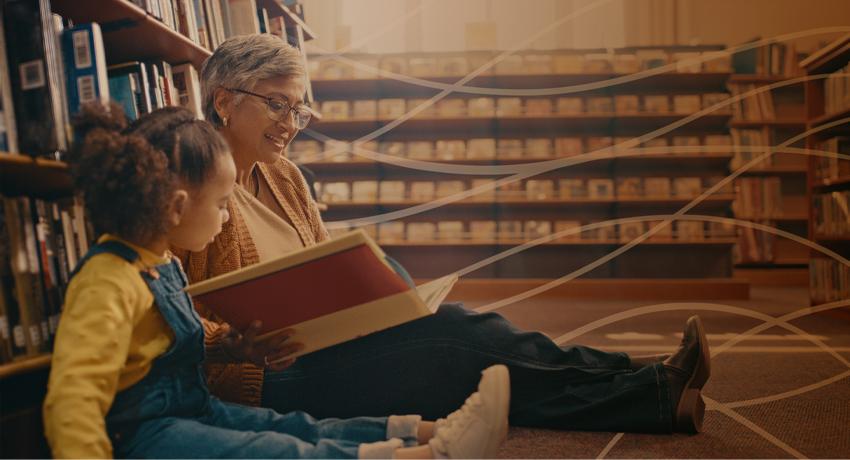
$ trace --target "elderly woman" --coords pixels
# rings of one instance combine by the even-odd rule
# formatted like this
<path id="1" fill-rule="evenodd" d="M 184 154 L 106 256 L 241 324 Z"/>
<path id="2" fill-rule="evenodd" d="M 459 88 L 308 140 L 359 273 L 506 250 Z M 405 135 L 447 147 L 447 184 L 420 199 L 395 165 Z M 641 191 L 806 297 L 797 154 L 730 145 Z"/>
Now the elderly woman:
<path id="1" fill-rule="evenodd" d="M 586 430 L 644 432 L 697 432 L 701 429 L 704 407 L 700 392 L 709 375 L 709 349 L 698 317 L 689 319 L 680 348 L 673 354 L 632 359 L 624 353 L 610 353 L 576 345 L 561 348 L 541 333 L 519 331 L 497 313 L 476 314 L 457 304 L 444 304 L 434 315 L 292 360 L 280 366 L 264 366 L 264 356 L 285 357 L 298 345 L 279 342 L 263 347 L 253 342 L 255 328 L 237 333 L 205 312 L 208 354 L 233 358 L 229 363 L 209 366 L 209 386 L 223 399 L 268 407 L 284 412 L 301 409 L 318 417 L 418 413 L 426 417 L 444 416 L 474 390 L 482 369 L 494 364 L 506 364 L 510 369 L 512 388 L 510 421 L 516 425 Z M 201 72 L 205 116 L 228 140 L 238 169 L 238 185 L 228 208 L 231 217 L 218 237 L 204 252 L 180 254 L 191 281 L 199 281 L 306 247 L 329 237 L 299 169 L 285 157 L 285 148 L 310 121 L 311 111 L 304 105 L 305 74 L 300 53 L 273 35 L 238 36 L 225 41 L 205 63 Z"/>

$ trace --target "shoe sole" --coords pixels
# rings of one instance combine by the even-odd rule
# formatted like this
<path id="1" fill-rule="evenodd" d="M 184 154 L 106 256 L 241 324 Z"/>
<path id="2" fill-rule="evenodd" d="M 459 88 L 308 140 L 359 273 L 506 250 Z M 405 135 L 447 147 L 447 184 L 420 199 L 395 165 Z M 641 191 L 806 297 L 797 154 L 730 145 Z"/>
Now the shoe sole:
<path id="1" fill-rule="evenodd" d="M 693 434 L 702 433 L 705 408 L 705 404 L 700 393 L 710 376 L 710 351 L 706 335 L 700 318 L 696 316 L 697 329 L 700 346 L 700 356 L 694 371 L 686 383 L 679 400 L 676 412 L 676 426 L 679 431 Z"/>
<path id="2" fill-rule="evenodd" d="M 510 402 L 510 381 L 508 368 L 503 365 L 494 365 L 482 371 L 482 380 L 487 379 L 493 381 L 491 392 L 496 396 L 497 400 L 502 402 L 496 409 L 495 415 L 500 424 L 497 437 L 490 438 L 484 452 L 484 458 L 495 458 L 499 448 L 507 436 L 508 428 L 508 417 Z"/>

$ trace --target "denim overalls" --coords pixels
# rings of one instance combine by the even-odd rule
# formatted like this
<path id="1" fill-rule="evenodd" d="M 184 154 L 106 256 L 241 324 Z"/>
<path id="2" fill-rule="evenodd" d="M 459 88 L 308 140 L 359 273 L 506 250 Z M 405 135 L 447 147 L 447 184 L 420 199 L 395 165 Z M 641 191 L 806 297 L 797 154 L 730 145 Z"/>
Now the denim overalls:
<path id="1" fill-rule="evenodd" d="M 272 410 L 225 403 L 210 395 L 206 385 L 202 365 L 204 357 L 204 337 L 202 325 L 189 297 L 184 290 L 187 280 L 176 258 L 171 262 L 140 272 L 153 294 L 155 303 L 165 321 L 173 331 L 174 341 L 168 350 L 154 360 L 150 371 L 142 380 L 117 394 L 106 418 L 107 429 L 116 457 L 175 458 L 341 458 L 391 457 L 393 450 L 404 445 L 415 445 L 419 416 L 363 417 L 345 420 L 333 419 L 317 420 L 302 412 L 278 413 Z M 81 262 L 77 270 L 91 257 L 104 252 L 116 255 L 132 263 L 140 257 L 133 249 L 117 241 L 107 241 L 93 247 Z"/>

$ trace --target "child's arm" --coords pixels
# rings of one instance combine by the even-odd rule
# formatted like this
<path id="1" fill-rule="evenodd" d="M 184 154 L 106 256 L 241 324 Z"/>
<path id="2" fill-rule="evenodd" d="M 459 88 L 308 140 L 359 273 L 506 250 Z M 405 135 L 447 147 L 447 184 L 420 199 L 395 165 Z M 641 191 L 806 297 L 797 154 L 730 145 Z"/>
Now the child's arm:
<path id="1" fill-rule="evenodd" d="M 43 410 L 46 435 L 55 458 L 103 458 L 113 456 L 112 447 L 106 431 L 105 417 L 118 390 L 119 378 L 127 360 L 128 350 L 132 339 L 137 306 L 146 302 L 145 295 L 152 301 L 149 291 L 138 292 L 138 286 L 128 285 L 120 273 L 99 273 L 99 277 L 86 276 L 87 270 L 83 270 L 69 287 L 55 344 L 48 390 Z M 128 268 L 144 287 L 144 283 L 129 265 Z M 88 264 L 94 264 L 98 258 L 93 258 Z"/>

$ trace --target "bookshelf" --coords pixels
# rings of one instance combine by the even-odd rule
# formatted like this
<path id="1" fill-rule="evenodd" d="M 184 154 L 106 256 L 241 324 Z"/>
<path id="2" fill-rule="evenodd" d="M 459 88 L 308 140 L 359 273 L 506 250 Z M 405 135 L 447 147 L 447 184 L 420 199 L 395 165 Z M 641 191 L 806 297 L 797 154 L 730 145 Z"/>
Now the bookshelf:
<path id="1" fill-rule="evenodd" d="M 810 205 L 808 234 L 810 239 L 847 259 L 850 255 L 850 231 L 847 227 L 850 217 L 847 212 L 847 204 L 850 191 L 850 161 L 812 157 L 808 161 L 808 197 Z M 808 75 L 833 74 L 830 78 L 813 80 L 805 82 L 806 114 L 809 129 L 823 128 L 827 124 L 850 116 L 847 93 L 847 79 L 836 74 L 847 74 L 850 60 L 850 35 L 844 35 L 800 63 Z M 850 267 L 812 250 L 810 264 L 810 278 L 809 287 L 811 304 L 816 305 L 850 297 Z M 812 134 L 806 138 L 806 148 L 848 154 L 846 139 L 850 134 L 850 123 L 841 123 Z"/>
<path id="2" fill-rule="evenodd" d="M 808 206 L 806 196 L 806 175 L 808 170 L 806 157 L 796 154 L 776 152 L 769 162 L 751 168 L 736 180 L 737 198 L 733 209 L 737 218 L 771 226 L 801 236 L 807 235 Z M 729 126 L 737 143 L 753 145 L 778 144 L 804 131 L 806 126 L 802 83 L 775 89 L 757 96 L 750 96 L 740 103 Z M 780 280 L 782 284 L 806 285 L 808 281 L 808 249 L 800 244 L 755 229 L 739 228 L 739 243 L 736 247 L 735 276 L 760 284 L 771 284 Z M 781 75 L 755 74 L 733 74 L 728 83 L 733 95 L 796 77 L 794 69 L 784 68 Z M 731 166 L 733 170 L 757 154 L 735 154 Z"/>
<path id="3" fill-rule="evenodd" d="M 321 152 L 334 148 L 334 140 L 352 141 L 390 123 L 495 55 L 485 52 L 391 55 L 346 54 L 338 61 L 319 56 L 311 69 L 313 90 L 325 117 L 310 127 L 317 139 L 332 138 L 323 146 L 304 132 L 293 143 L 289 156 L 316 172 L 320 200 L 329 207 L 323 214 L 326 223 L 398 211 L 481 185 L 476 180 L 496 179 L 500 175 L 443 174 L 407 168 L 393 163 L 409 159 L 449 166 L 528 166 L 577 154 L 558 151 L 558 137 L 577 137 L 585 152 L 605 147 L 605 137 L 615 143 L 661 128 L 711 104 L 704 95 L 724 96 L 730 68 L 675 69 L 638 80 L 627 76 L 641 69 L 630 55 L 659 50 L 669 58 L 661 65 L 674 62 L 673 53 L 696 53 L 716 49 L 712 46 L 614 50 L 607 68 L 599 69 L 601 50 L 529 52 L 510 63 L 494 67 L 465 83 L 468 87 L 518 90 L 584 85 L 583 91 L 546 97 L 521 96 L 509 93 L 494 96 L 458 91 L 367 144 L 352 146 L 368 156 L 345 153 L 326 159 Z M 672 214 L 727 173 L 732 154 L 727 147 L 693 154 L 674 149 L 666 154 L 635 153 L 557 168 L 487 193 L 471 196 L 388 224 L 365 227 L 391 255 L 403 263 L 415 278 L 430 279 L 469 265 L 528 241 L 575 225 L 636 216 Z M 689 224 L 650 239 L 581 278 L 614 287 L 637 279 L 651 287 L 641 292 L 667 298 L 666 283 L 674 278 L 711 297 L 747 297 L 748 283 L 731 278 L 734 231 L 696 223 L 700 235 L 689 237 Z M 571 238 L 550 241 L 469 274 L 461 283 L 477 286 L 462 292 L 481 295 L 488 285 L 534 286 L 576 270 L 628 242 L 635 227 L 615 225 Z M 699 190 L 693 195 L 612 193 L 608 196 L 590 196 L 587 190 L 572 196 L 561 189 L 562 180 L 580 181 L 589 190 L 591 180 L 610 180 L 613 189 L 621 178 L 643 187 L 651 179 L 668 179 L 672 191 L 674 178 L 695 178 Z M 708 136 L 727 136 L 732 111 L 719 111 L 697 119 L 664 136 L 664 146 L 697 146 Z M 728 216 L 735 196 L 731 189 L 708 197 L 692 213 Z M 426 81 L 426 86 L 378 75 L 361 64 Z M 494 139 L 493 151 L 480 157 L 471 153 L 473 139 Z M 437 192 L 413 200 L 415 184 L 432 183 Z M 400 194 L 388 197 L 379 192 L 385 182 L 401 182 Z M 431 143 L 430 154 L 413 155 L 414 143 Z M 372 161 L 368 152 L 386 153 L 400 160 Z M 683 109 L 677 96 L 696 96 L 696 105 Z M 519 98 L 518 108 L 502 111 L 502 99 Z M 449 151 L 456 140 L 466 144 L 458 155 Z M 439 193 L 443 181 L 464 183 Z M 574 68 L 577 54 L 590 66 Z M 650 107 L 651 98 L 663 99 L 661 108 Z M 694 259 L 681 262 L 684 247 Z M 577 101 L 581 109 L 560 110 Z M 549 98 L 551 109 L 534 101 Z M 518 141 L 503 150 L 501 140 Z M 593 289 L 604 298 L 605 289 Z M 410 237 L 414 225 L 418 236 Z"/>
<path id="4" fill-rule="evenodd" d="M 188 64 L 198 71 L 217 43 L 226 37 L 210 15 L 199 21 L 195 15 L 198 10 L 184 12 L 194 17 L 178 16 L 176 4 L 170 0 L 143 3 L 127 0 L 41 0 L 43 11 L 52 11 L 53 27 L 75 25 L 97 22 L 101 28 L 104 51 L 103 60 L 110 66 L 136 60 L 165 70 Z M 49 340 L 45 339 L 36 347 L 28 337 L 26 346 L 14 344 L 11 340 L 0 340 L 0 392 L 4 397 L 0 398 L 0 458 L 49 458 L 50 452 L 42 434 L 41 403 L 45 395 L 51 360 Z M 23 139 L 21 123 L 17 123 L 16 137 L 3 129 L 0 137 L 7 148 L 0 152 L 0 200 L 5 200 L 0 208 L 4 241 L 0 241 L 0 250 L 13 244 L 6 239 L 5 205 L 10 204 L 41 200 L 48 206 L 58 205 L 57 209 L 80 205 L 73 198 L 72 184 L 67 164 L 54 158 L 61 158 L 61 148 L 58 155 L 16 149 L 12 138 Z M 276 34 L 273 23 L 283 26 L 277 35 L 298 47 L 315 36 L 303 19 L 303 9 L 299 2 L 285 4 L 279 0 L 258 0 L 258 10 L 247 17 L 270 18 L 260 26 Z M 46 298 L 18 303 L 18 297 L 6 297 L 7 289 L 16 289 L 16 284 L 24 279 L 0 266 L 4 291 L 0 292 L 0 313 L 4 322 L 8 319 L 11 325 L 36 324 L 41 313 L 57 319 L 62 302 Z M 176 88 L 168 72 L 162 72 L 159 83 L 151 82 L 151 107 L 179 104 L 182 93 L 166 93 Z M 51 122 L 65 123 L 70 104 L 58 90 L 69 76 L 65 67 L 66 74 L 59 73 L 47 96 L 65 112 L 61 121 L 51 117 Z M 13 88 L 10 95 L 2 92 L 5 121 L 4 127 L 17 118 L 14 109 L 18 97 Z M 43 44 L 41 51 L 47 60 L 61 60 L 61 43 Z M 5 43 L 6 56 L 18 51 L 7 27 L 0 43 Z M 74 238 L 89 239 L 81 213 L 78 228 L 74 228 Z M 38 257 L 40 271 L 29 280 L 40 287 L 46 262 Z M 34 327 L 41 334 L 55 334 L 55 322 L 46 329 L 43 321 Z M 199 0 L 206 14 L 214 10 L 213 4 L 224 0 Z M 70 234 L 60 231 L 51 234 L 67 243 Z M 154 106 L 154 91 L 160 92 L 161 100 Z M 21 217 L 20 225 L 36 224 Z M 71 265 L 70 259 L 62 258 L 60 264 Z M 22 336 L 30 337 L 33 333 L 30 327 Z M 71 135 L 66 126 L 60 132 Z M 144 113 L 143 106 L 138 104 L 139 113 Z M 193 31 L 188 24 L 193 24 L 199 28 Z M 0 75 L 0 81 L 7 80 L 7 75 Z M 14 304 L 6 302 L 10 298 L 14 298 Z M 32 204 L 33 214 L 38 205 Z"/>

